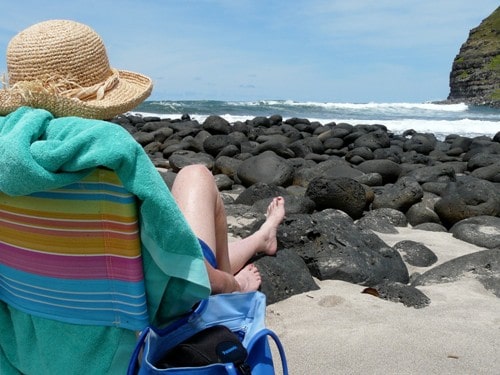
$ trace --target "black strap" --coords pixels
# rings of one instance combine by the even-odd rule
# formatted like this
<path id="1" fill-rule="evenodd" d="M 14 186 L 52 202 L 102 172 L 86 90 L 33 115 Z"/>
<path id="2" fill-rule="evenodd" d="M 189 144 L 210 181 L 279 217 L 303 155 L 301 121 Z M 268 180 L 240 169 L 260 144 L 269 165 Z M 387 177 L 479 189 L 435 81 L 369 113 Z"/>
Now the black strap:
<path id="1" fill-rule="evenodd" d="M 251 369 L 248 363 L 246 362 L 244 362 L 240 364 L 235 364 L 236 367 L 241 374 L 242 375 L 251 375 Z"/>

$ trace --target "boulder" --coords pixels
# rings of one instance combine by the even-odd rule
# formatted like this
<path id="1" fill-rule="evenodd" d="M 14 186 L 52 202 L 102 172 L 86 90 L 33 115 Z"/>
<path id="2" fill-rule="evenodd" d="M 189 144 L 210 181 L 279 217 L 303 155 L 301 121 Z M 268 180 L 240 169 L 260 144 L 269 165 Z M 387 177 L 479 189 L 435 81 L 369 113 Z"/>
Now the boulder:
<path id="1" fill-rule="evenodd" d="M 456 136 L 451 142 L 450 146 L 450 150 L 457 150 L 459 154 L 467 152 L 473 140 L 469 137 L 460 136 Z"/>
<path id="2" fill-rule="evenodd" d="M 275 256 L 263 256 L 252 260 L 253 264 L 258 268 L 262 279 L 262 283 L 260 289 L 266 296 L 266 304 L 272 304 L 290 297 L 293 295 L 319 289 L 319 287 L 315 282 L 302 258 L 295 252 L 289 249 L 282 249 L 277 252 Z"/>
<path id="3" fill-rule="evenodd" d="M 215 157 L 228 145 L 235 145 L 239 150 L 240 144 L 228 135 L 226 134 L 218 134 L 207 137 L 203 143 L 203 148 L 205 152 Z"/>
<path id="4" fill-rule="evenodd" d="M 263 200 L 261 199 L 271 198 L 279 196 L 284 196 L 288 195 L 287 191 L 283 188 L 272 184 L 268 184 L 263 182 L 258 182 L 251 186 L 246 189 L 239 194 L 235 201 L 236 204 L 241 204 L 251 206 L 258 201 Z"/>
<path id="5" fill-rule="evenodd" d="M 365 161 L 357 166 L 357 170 L 358 169 L 365 173 L 379 173 L 382 177 L 382 184 L 395 183 L 399 177 L 401 173 L 401 166 L 393 161 L 386 159 L 377 159 L 375 160 L 369 160 Z"/>
<path id="6" fill-rule="evenodd" d="M 345 160 L 338 158 L 332 158 L 314 165 L 312 166 L 305 166 L 296 170 L 294 176 L 293 184 L 307 187 L 314 178 L 321 177 L 338 178 L 342 177 L 355 179 L 363 175 L 363 172 L 355 168 Z"/>
<path id="7" fill-rule="evenodd" d="M 432 151 L 433 151 L 436 145 L 437 141 L 434 135 L 430 134 L 426 134 L 416 133 L 409 139 L 405 141 L 403 147 L 405 151 L 415 151 L 420 154 L 427 155 Z"/>
<path id="8" fill-rule="evenodd" d="M 247 124 L 251 126 L 255 126 L 257 127 L 261 126 L 262 127 L 270 127 L 271 125 L 271 120 L 268 118 L 264 116 L 258 116 L 248 121 L 247 120 Z"/>
<path id="9" fill-rule="evenodd" d="M 386 131 L 380 129 L 368 133 L 361 136 L 354 141 L 354 147 L 366 147 L 373 151 L 380 148 L 386 148 L 390 146 L 390 139 Z"/>
<path id="10" fill-rule="evenodd" d="M 402 147 L 394 144 L 390 144 L 392 145 L 387 148 L 383 148 L 374 150 L 374 155 L 375 159 L 389 160 L 394 162 L 400 165 L 404 152 Z"/>
<path id="11" fill-rule="evenodd" d="M 344 146 L 344 142 L 342 138 L 336 137 L 331 137 L 324 140 L 323 143 L 325 150 L 328 149 L 340 149 Z"/>
<path id="12" fill-rule="evenodd" d="M 223 174 L 215 174 L 214 177 L 215 182 L 219 191 L 231 190 L 234 183 L 232 179 L 230 179 L 227 175 Z"/>
<path id="13" fill-rule="evenodd" d="M 202 130 L 202 128 L 200 124 L 196 121 L 182 121 L 178 122 L 171 122 L 169 125 L 170 128 L 174 130 L 176 136 L 181 137 L 181 138 L 190 135 L 195 135 Z"/>
<path id="14" fill-rule="evenodd" d="M 414 204 L 420 201 L 423 196 L 423 190 L 416 180 L 410 177 L 401 177 L 394 185 L 386 185 L 380 190 L 375 192 L 375 197 L 372 205 L 372 209 L 383 208 L 392 208 L 400 211 L 405 212 Z"/>
<path id="15" fill-rule="evenodd" d="M 500 162 L 500 154 L 484 153 L 479 153 L 474 155 L 468 160 L 467 165 L 468 170 L 473 171 L 478 168 L 486 167 Z"/>
<path id="16" fill-rule="evenodd" d="M 203 129 L 207 131 L 212 134 L 229 134 L 231 130 L 231 126 L 229 122 L 223 118 L 219 116 L 215 115 L 209 115 L 205 120 L 202 125 Z"/>
<path id="17" fill-rule="evenodd" d="M 367 286 L 377 285 L 384 280 L 398 281 L 406 284 L 409 280 L 408 271 L 399 253 L 385 244 L 381 239 L 371 232 L 366 232 L 357 228 L 350 217 L 341 211 L 329 209 L 309 215 L 288 215 L 278 230 L 278 238 L 279 248 L 286 248 L 296 251 L 305 262 L 313 276 L 321 280 L 330 279 L 341 280 Z"/>
<path id="18" fill-rule="evenodd" d="M 172 136 L 174 132 L 171 128 L 167 127 L 162 127 L 152 132 L 153 135 L 155 140 L 156 141 L 161 143 L 165 141 L 168 137 Z"/>
<path id="19" fill-rule="evenodd" d="M 434 209 L 445 226 L 449 228 L 456 223 L 466 218 L 485 215 L 490 216 L 498 216 L 500 213 L 500 195 L 497 187 L 492 183 L 488 181 L 479 179 L 469 176 L 462 176 L 455 182 L 450 182 L 442 195 L 441 199 L 435 203 Z"/>
<path id="20" fill-rule="evenodd" d="M 357 181 L 364 185 L 369 186 L 379 186 L 383 185 L 383 180 L 382 176 L 378 173 L 367 173 L 357 176 L 353 176 L 352 178 Z"/>
<path id="21" fill-rule="evenodd" d="M 370 148 L 366 147 L 362 146 L 364 147 L 356 147 L 348 152 L 345 156 L 345 160 L 352 164 L 356 165 L 361 163 L 367 160 L 371 160 L 374 159 L 374 155 L 372 150 Z"/>
<path id="22" fill-rule="evenodd" d="M 429 305 L 431 301 L 424 293 L 413 286 L 404 284 L 399 282 L 385 280 L 372 288 L 376 291 L 375 295 L 386 300 L 398 303 L 403 303 L 406 307 L 423 308 Z"/>
<path id="23" fill-rule="evenodd" d="M 240 150 L 238 146 L 231 144 L 230 145 L 226 145 L 226 146 L 222 148 L 218 154 L 216 154 L 215 158 L 220 158 L 218 157 L 225 156 L 232 157 L 237 156 L 240 154 Z"/>
<path id="24" fill-rule="evenodd" d="M 468 152 L 463 155 L 463 160 L 467 162 L 479 154 L 500 154 L 500 143 L 494 142 L 488 137 L 478 137 L 474 138 L 471 144 Z"/>
<path id="25" fill-rule="evenodd" d="M 228 156 L 220 156 L 215 160 L 214 169 L 214 173 L 222 173 L 234 180 L 237 175 L 237 168 L 241 165 L 242 161 Z"/>
<path id="26" fill-rule="evenodd" d="M 315 203 L 317 209 L 321 209 L 332 208 L 342 210 L 354 219 L 358 219 L 362 216 L 364 209 L 367 205 L 366 193 L 364 187 L 358 182 L 349 178 L 342 178 L 316 177 L 308 185 L 305 195 Z"/>
<path id="27" fill-rule="evenodd" d="M 405 175 L 415 179 L 418 183 L 422 184 L 430 182 L 447 183 L 451 181 L 455 181 L 456 179 L 455 169 L 447 164 L 442 164 L 434 166 L 427 166 L 413 170 Z"/>
<path id="28" fill-rule="evenodd" d="M 438 259 L 434 252 L 422 243 L 409 240 L 400 241 L 393 245 L 393 248 L 399 252 L 402 256 L 403 260 L 409 264 L 416 267 L 429 267 L 437 262 Z"/>
<path id="29" fill-rule="evenodd" d="M 423 223 L 441 223 L 440 218 L 434 210 L 434 206 L 436 201 L 440 199 L 436 194 L 425 192 L 421 201 L 414 204 L 407 210 L 406 215 L 409 225 L 416 226 Z"/>
<path id="30" fill-rule="evenodd" d="M 488 248 L 500 248 L 500 218 L 491 216 L 477 216 L 459 221 L 450 228 L 449 232 L 453 234 L 454 237 L 466 242 L 471 243 L 477 246 Z"/>
<path id="31" fill-rule="evenodd" d="M 407 227 L 407 221 L 405 215 L 401 212 L 397 210 L 389 208 L 381 208 L 365 212 L 363 217 L 356 222 L 356 226 L 361 229 L 368 230 L 372 230 L 381 233 L 398 234 L 396 227 Z"/>
<path id="32" fill-rule="evenodd" d="M 259 154 L 266 151 L 271 151 L 281 157 L 286 158 L 292 158 L 296 156 L 295 154 L 285 143 L 274 140 L 269 140 L 265 142 L 258 145 L 255 149 L 253 154 Z"/>
<path id="33" fill-rule="evenodd" d="M 314 212 L 315 208 L 315 203 L 310 199 L 304 196 L 287 195 L 281 194 L 284 198 L 285 202 L 285 210 L 287 215 L 296 214 L 310 214 Z M 273 197 L 270 197 L 255 201 L 253 207 L 260 212 L 266 212 L 267 208 Z"/>
<path id="34" fill-rule="evenodd" d="M 248 187 L 258 182 L 263 182 L 268 184 L 272 184 L 285 187 L 292 184 L 294 171 L 292 165 L 285 159 L 277 155 L 271 151 L 265 151 L 263 153 L 245 160 L 241 164 L 238 169 L 237 175 L 244 185 Z"/>
<path id="35" fill-rule="evenodd" d="M 471 174 L 472 176 L 477 178 L 486 180 L 497 183 L 500 182 L 500 161 L 483 167 L 480 167 L 474 170 Z"/>
<path id="36" fill-rule="evenodd" d="M 486 289 L 491 291 L 495 296 L 500 297 L 500 249 L 488 249 L 461 256 L 441 264 L 416 277 L 412 282 L 412 286 L 418 286 L 443 283 L 455 281 L 462 278 L 469 277 L 476 279 L 483 284 Z"/>
<path id="37" fill-rule="evenodd" d="M 317 137 L 307 137 L 299 141 L 295 141 L 292 145 L 298 142 L 302 143 L 308 147 L 309 147 L 312 153 L 319 154 L 323 154 L 323 153 L 325 149 L 323 144 L 321 140 Z"/>
<path id="38" fill-rule="evenodd" d="M 212 170 L 214 165 L 214 160 L 211 156 L 204 153 L 198 153 L 191 151 L 183 150 L 175 152 L 170 156 L 168 160 L 171 167 L 174 172 L 177 172 L 184 167 L 190 165 L 196 164 L 200 164 L 206 166 L 210 170 Z"/>
<path id="39" fill-rule="evenodd" d="M 133 136 L 133 137 L 136 141 L 137 142 L 143 146 L 144 146 L 154 141 L 155 139 L 154 134 L 147 132 L 138 131 L 131 135 Z"/>
<path id="40" fill-rule="evenodd" d="M 309 119 L 305 118 L 292 117 L 292 118 L 287 119 L 283 122 L 286 124 L 288 124 L 296 127 L 302 124 L 305 125 L 310 125 L 310 123 Z"/>

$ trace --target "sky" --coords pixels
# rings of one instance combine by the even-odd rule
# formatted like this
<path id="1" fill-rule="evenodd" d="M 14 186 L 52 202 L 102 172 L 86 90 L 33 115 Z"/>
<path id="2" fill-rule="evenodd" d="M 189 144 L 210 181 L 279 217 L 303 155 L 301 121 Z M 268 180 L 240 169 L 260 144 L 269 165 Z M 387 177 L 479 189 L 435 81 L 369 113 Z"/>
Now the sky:
<path id="1" fill-rule="evenodd" d="M 288 100 L 312 102 L 422 102 L 445 99 L 449 92 L 449 74 L 455 57 L 471 30 L 498 7 L 498 0 L 224 0 L 76 0 L 69 1 L 40 0 L 7 1 L 1 6 L 2 20 L 0 27 L 0 74 L 7 71 L 5 53 L 9 40 L 17 33 L 35 23 L 50 19 L 70 19 L 87 24 L 103 38 L 112 67 L 144 73 L 153 79 L 154 88 L 149 100 L 217 100 L 247 101 L 264 100 Z"/>

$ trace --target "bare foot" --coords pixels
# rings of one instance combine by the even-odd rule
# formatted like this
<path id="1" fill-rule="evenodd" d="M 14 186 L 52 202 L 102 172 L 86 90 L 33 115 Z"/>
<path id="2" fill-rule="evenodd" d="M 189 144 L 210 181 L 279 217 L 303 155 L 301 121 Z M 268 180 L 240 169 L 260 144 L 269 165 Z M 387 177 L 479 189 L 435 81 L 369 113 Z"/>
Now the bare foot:
<path id="1" fill-rule="evenodd" d="M 284 198 L 280 196 L 273 199 L 269 205 L 267 209 L 266 217 L 266 221 L 262 225 L 259 230 L 260 233 L 263 237 L 263 246 L 261 251 L 268 255 L 274 255 L 277 250 L 277 238 L 276 240 L 277 229 L 283 220 L 285 215 L 285 202 Z"/>
<path id="2" fill-rule="evenodd" d="M 257 268 L 253 264 L 249 264 L 242 269 L 234 276 L 236 280 L 240 286 L 240 291 L 244 292 L 257 291 L 261 283 L 261 277 L 259 272 Z"/>

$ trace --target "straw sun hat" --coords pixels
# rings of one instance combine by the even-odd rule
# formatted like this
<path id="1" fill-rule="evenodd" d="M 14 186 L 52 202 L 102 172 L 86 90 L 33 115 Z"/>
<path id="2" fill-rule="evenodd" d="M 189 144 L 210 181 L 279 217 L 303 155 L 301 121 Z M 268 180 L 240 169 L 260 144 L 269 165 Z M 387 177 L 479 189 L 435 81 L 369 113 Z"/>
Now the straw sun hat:
<path id="1" fill-rule="evenodd" d="M 49 20 L 29 27 L 13 37 L 8 46 L 6 55 L 8 75 L 0 92 L 0 115 L 5 115 L 22 106 L 29 106 L 49 110 L 55 117 L 72 116 L 100 119 L 110 119 L 115 116 L 133 109 L 150 95 L 152 88 L 152 79 L 140 74 L 111 68 L 103 42 L 97 33 L 89 27 L 77 22 L 66 20 Z"/>

